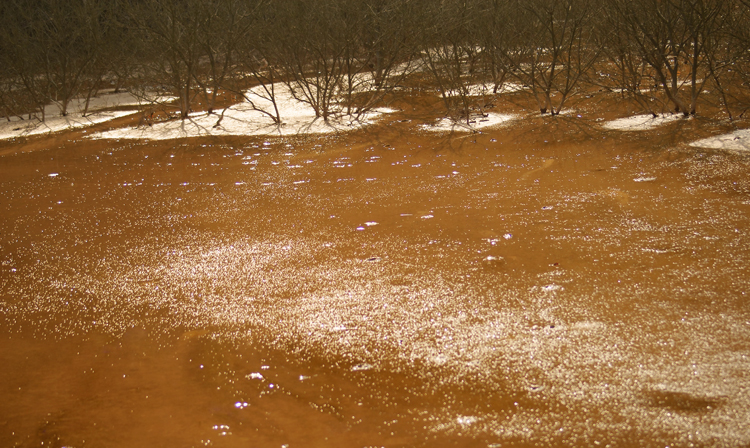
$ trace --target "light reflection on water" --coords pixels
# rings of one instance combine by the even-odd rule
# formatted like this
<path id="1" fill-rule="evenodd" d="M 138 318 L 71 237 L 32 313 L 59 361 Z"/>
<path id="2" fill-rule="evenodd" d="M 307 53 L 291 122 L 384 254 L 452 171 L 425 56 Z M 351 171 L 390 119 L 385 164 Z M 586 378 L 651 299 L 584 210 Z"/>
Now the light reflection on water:
<path id="1" fill-rule="evenodd" d="M 74 389 L 71 398 L 57 397 L 48 405 L 59 427 L 41 430 L 44 413 L 28 407 L 33 395 L 15 394 L 2 409 L 19 429 L 1 428 L 1 440 L 53 442 L 48 433 L 71 445 L 85 434 L 101 442 L 106 436 L 80 421 L 88 412 L 76 399 L 80 370 L 103 371 L 92 393 L 111 391 L 127 405 L 120 413 L 103 401 L 91 405 L 119 435 L 124 420 L 150 426 L 127 412 L 161 418 L 177 414 L 165 430 L 133 441 L 175 440 L 240 446 L 257 436 L 261 446 L 293 442 L 314 446 L 353 444 L 437 445 L 454 443 L 497 444 L 638 445 L 655 443 L 744 445 L 750 442 L 750 433 L 740 422 L 749 421 L 750 320 L 745 297 L 748 287 L 748 160 L 737 155 L 676 152 L 672 160 L 626 147 L 562 147 L 530 151 L 472 148 L 442 151 L 437 137 L 417 137 L 397 151 L 328 141 L 325 148 L 286 147 L 272 142 L 241 148 L 216 144 L 210 151 L 162 143 L 125 148 L 73 151 L 53 163 L 48 153 L 19 156 L 9 162 L 18 177 L 3 182 L 2 200 L 14 212 L 2 221 L 1 311 L 10 333 L 4 356 L 19 366 L 5 384 L 19 384 L 23 371 L 41 380 L 29 385 L 42 395 L 54 379 Z M 39 365 L 21 360 L 21 340 L 37 353 L 85 351 L 78 360 L 53 359 L 62 378 L 29 373 Z M 112 386 L 124 369 L 136 377 L 131 386 Z M 161 406 L 146 414 L 142 388 Z M 106 354 L 112 363 L 93 361 Z"/>

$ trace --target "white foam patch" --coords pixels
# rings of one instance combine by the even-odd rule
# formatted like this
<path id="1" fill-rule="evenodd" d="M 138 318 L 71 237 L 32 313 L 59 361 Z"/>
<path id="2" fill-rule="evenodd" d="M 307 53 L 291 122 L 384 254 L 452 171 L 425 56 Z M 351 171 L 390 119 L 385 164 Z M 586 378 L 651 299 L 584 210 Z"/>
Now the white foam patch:
<path id="1" fill-rule="evenodd" d="M 390 113 L 394 110 L 383 108 L 375 110 L 355 120 L 350 117 L 331 119 L 327 122 L 315 116 L 315 112 L 309 105 L 294 98 L 291 91 L 284 84 L 274 84 L 276 103 L 282 123 L 277 125 L 266 111 L 273 114 L 273 103 L 264 97 L 262 91 L 257 88 L 247 91 L 247 95 L 254 103 L 244 102 L 210 114 L 204 113 L 195 113 L 185 120 L 175 120 L 157 123 L 150 126 L 129 127 L 94 134 L 89 138 L 106 139 L 139 139 L 162 140 L 206 136 L 281 135 L 323 134 L 356 129 L 368 124 L 384 113 Z"/>
<path id="2" fill-rule="evenodd" d="M 718 136 L 706 138 L 690 143 L 690 146 L 704 148 L 746 151 L 750 150 L 750 129 L 743 129 L 745 130 L 740 130 Z"/>
<path id="3" fill-rule="evenodd" d="M 457 122 L 449 118 L 442 118 L 438 120 L 433 124 L 423 124 L 420 129 L 433 132 L 471 132 L 475 130 L 485 128 L 507 124 L 509 122 L 518 119 L 517 115 L 507 114 L 488 113 L 486 116 L 472 116 L 468 124 L 466 121 Z"/>
<path id="4" fill-rule="evenodd" d="M 682 115 L 663 115 L 655 117 L 649 114 L 645 114 L 622 118 L 606 122 L 602 126 L 606 129 L 610 130 L 631 131 L 643 131 L 650 130 L 677 120 L 682 119 Z"/>

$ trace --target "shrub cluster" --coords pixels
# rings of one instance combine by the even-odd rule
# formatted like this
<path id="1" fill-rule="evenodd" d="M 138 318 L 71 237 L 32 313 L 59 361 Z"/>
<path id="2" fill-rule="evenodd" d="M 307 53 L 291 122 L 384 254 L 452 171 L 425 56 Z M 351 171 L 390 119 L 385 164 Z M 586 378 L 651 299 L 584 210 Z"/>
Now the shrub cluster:
<path id="1" fill-rule="evenodd" d="M 126 89 L 138 95 L 159 94 L 178 98 L 179 115 L 185 119 L 197 97 L 211 111 L 222 91 L 244 96 L 247 85 L 259 85 L 263 96 L 273 101 L 276 82 L 286 83 L 297 99 L 309 104 L 322 119 L 344 114 L 358 116 L 373 107 L 417 70 L 440 94 L 448 113 L 456 120 L 468 119 L 471 114 L 482 113 L 493 94 L 509 86 L 524 87 L 541 113 L 558 114 L 570 98 L 590 88 L 617 90 L 651 113 L 671 111 L 687 115 L 696 114 L 707 90 L 731 117 L 746 109 L 750 64 L 750 0 L 163 0 L 3 0 L 0 4 L 0 111 L 6 117 L 32 115 L 44 119 L 44 104 L 56 103 L 65 115 L 73 98 L 89 98 L 104 88 Z M 275 120 L 281 121 L 277 110 L 264 111 Z"/>

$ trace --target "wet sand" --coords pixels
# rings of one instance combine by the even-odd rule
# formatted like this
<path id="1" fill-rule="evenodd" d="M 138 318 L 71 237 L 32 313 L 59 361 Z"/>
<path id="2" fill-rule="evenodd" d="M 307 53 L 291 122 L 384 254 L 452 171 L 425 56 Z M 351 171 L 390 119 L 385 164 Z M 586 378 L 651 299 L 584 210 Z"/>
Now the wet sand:
<path id="1" fill-rule="evenodd" d="M 537 119 L 476 134 L 429 134 L 412 117 L 393 115 L 376 126 L 348 134 L 293 138 L 205 138 L 154 142 L 86 140 L 80 132 L 0 146 L 0 319 L 0 446 L 215 446 L 219 447 L 444 446 L 747 446 L 750 438 L 750 310 L 746 302 L 750 286 L 750 156 L 741 153 L 690 148 L 674 129 L 626 135 L 569 118 Z"/>

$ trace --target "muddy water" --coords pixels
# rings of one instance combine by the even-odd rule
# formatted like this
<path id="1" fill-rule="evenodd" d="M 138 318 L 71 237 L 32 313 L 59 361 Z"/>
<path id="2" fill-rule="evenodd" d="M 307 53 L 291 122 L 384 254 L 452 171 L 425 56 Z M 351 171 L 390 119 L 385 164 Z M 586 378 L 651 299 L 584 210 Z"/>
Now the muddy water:
<path id="1" fill-rule="evenodd" d="M 0 157 L 0 318 L 0 446 L 130 447 L 135 446 L 299 447 L 366 446 L 746 446 L 750 441 L 750 274 L 750 158 L 745 155 L 687 148 L 651 134 L 637 138 L 589 131 L 551 134 L 542 129 L 501 129 L 477 135 L 427 135 L 407 123 L 392 123 L 357 135 L 295 139 L 206 139 L 163 142 L 71 141 Z"/>

